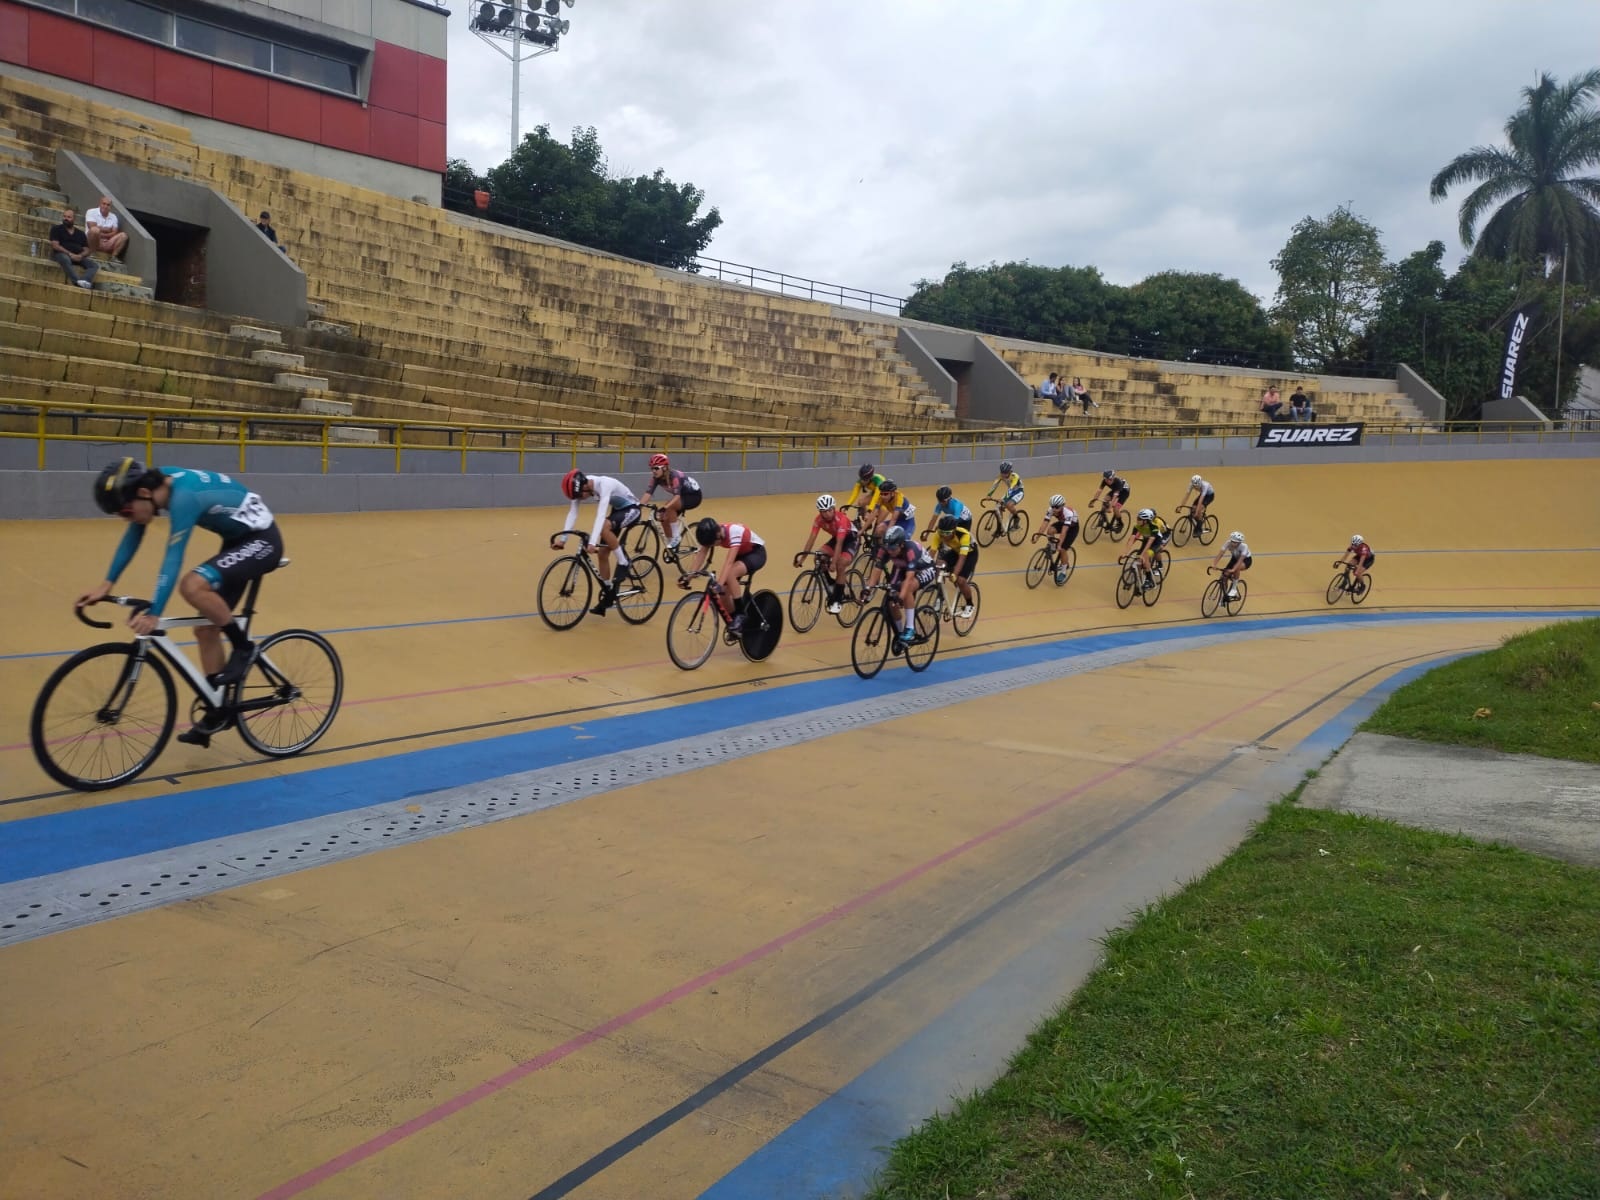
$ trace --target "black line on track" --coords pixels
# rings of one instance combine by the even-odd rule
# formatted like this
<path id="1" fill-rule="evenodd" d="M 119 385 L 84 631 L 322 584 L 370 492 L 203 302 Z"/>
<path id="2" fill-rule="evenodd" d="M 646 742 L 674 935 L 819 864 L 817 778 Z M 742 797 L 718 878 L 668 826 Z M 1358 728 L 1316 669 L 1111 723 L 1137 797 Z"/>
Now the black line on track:
<path id="1" fill-rule="evenodd" d="M 715 1078 L 689 1096 L 628 1133 L 532 1195 L 529 1200 L 559 1200 L 794 1047 L 841 1018 L 943 952 L 1074 865 L 1115 840 L 1182 795 L 1217 775 L 1243 755 L 1239 747 L 1076 849 L 954 927 L 923 948 L 855 991 Z M 1255 746 L 1372 674 L 1447 652 L 1431 651 L 1382 663 L 1340 684 L 1298 712 L 1254 737 L 1249 745 Z"/>

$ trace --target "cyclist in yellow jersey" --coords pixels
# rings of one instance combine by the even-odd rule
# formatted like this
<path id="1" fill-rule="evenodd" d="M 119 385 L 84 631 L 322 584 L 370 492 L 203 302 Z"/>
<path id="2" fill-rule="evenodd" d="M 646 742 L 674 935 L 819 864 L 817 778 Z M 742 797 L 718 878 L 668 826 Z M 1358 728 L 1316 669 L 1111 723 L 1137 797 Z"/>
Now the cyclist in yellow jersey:
<path id="1" fill-rule="evenodd" d="M 963 601 L 962 607 L 952 615 L 965 620 L 973 615 L 975 603 L 970 581 L 978 561 L 979 549 L 974 543 L 970 532 L 952 513 L 941 516 L 932 530 L 933 540 L 930 548 L 939 564 L 955 580 Z"/>
<path id="2" fill-rule="evenodd" d="M 877 508 L 880 500 L 880 490 L 886 478 L 882 475 L 877 473 L 872 463 L 863 463 L 858 470 L 858 480 L 841 507 L 845 509 L 857 508 L 863 516 Z"/>
<path id="3" fill-rule="evenodd" d="M 1012 463 L 1008 460 L 1002 462 L 995 482 L 986 494 L 986 498 L 993 496 L 996 490 L 1005 488 L 999 507 L 1008 515 L 1008 519 L 1001 520 L 999 536 L 1006 536 L 1018 518 L 1016 514 L 1018 505 L 1024 497 L 1024 487 L 1020 476 L 1015 471 Z"/>
<path id="4" fill-rule="evenodd" d="M 1138 555 L 1144 566 L 1144 587 L 1154 587 L 1153 571 L 1155 566 L 1155 554 L 1164 547 L 1171 536 L 1170 526 L 1149 507 L 1139 510 L 1129 536 L 1141 539 L 1141 546 Z"/>

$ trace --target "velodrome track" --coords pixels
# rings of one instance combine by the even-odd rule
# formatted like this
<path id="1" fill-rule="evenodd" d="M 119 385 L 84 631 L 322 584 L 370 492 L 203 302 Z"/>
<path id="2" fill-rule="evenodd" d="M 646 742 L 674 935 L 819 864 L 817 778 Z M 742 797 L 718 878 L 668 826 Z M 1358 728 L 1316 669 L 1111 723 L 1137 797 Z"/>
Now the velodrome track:
<path id="1" fill-rule="evenodd" d="M 71 619 L 70 597 L 99 578 L 119 530 L 113 521 L 8 522 L 0 571 L 0 894 L 42 906 L 0 913 L 0 1020 L 7 1087 L 0 1101 L 0 1196 L 598 1197 L 836 1195 L 919 1115 L 991 1077 L 1030 1026 L 1093 964 L 1098 933 L 1227 852 L 1266 803 L 1336 744 L 1339 714 L 1393 677 L 1558 616 L 1600 610 L 1600 463 L 1575 461 L 1229 469 L 1212 472 L 1223 530 L 1242 528 L 1257 555 L 1245 614 L 1202 622 L 1197 606 L 1210 551 L 1186 547 L 1156 608 L 1115 609 L 1111 545 L 1084 546 L 1066 589 L 1023 587 L 1027 546 L 983 551 L 984 612 L 971 639 L 946 638 L 932 670 L 916 677 L 894 662 L 871 684 L 851 675 L 847 635 L 827 618 L 758 667 L 721 648 L 698 673 L 680 673 L 665 656 L 665 609 L 641 629 L 608 617 L 557 635 L 533 614 L 533 590 L 564 509 L 300 516 L 283 520 L 292 566 L 267 580 L 259 629 L 306 625 L 333 636 L 347 668 L 346 704 L 326 741 L 302 759 L 260 765 L 231 733 L 204 751 L 172 743 L 149 777 L 112 793 L 63 795 L 31 761 L 25 720 L 40 683 L 63 655 L 98 638 Z M 34 936 L 70 880 L 93 879 L 124 911 L 161 857 L 237 873 L 199 897 Z M 810 495 L 706 502 L 706 513 L 753 524 L 773 550 L 761 583 L 784 592 L 813 510 Z M 1360 612 L 1323 603 L 1330 562 L 1355 530 L 1378 547 L 1375 595 Z M 1189 471 L 1136 472 L 1133 501 L 1171 512 Z M 394 844 L 284 874 L 287 856 L 312 852 L 388 831 Z M 1032 514 L 1055 489 L 1083 509 L 1094 478 L 1027 479 Z M 123 583 L 147 593 L 156 557 L 149 547 Z M 932 489 L 910 490 L 925 514 Z"/>

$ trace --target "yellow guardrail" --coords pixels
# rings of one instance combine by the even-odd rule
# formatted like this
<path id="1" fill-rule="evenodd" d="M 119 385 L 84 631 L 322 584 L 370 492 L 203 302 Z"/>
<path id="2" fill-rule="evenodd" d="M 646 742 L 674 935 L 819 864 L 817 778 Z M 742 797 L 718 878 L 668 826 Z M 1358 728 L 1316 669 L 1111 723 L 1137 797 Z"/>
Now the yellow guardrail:
<path id="1" fill-rule="evenodd" d="M 1255 437 L 1260 422 L 1138 423 L 1099 417 L 1074 425 L 944 430 L 780 433 L 679 429 L 537 427 L 529 425 L 388 420 L 346 416 L 58 403 L 0 398 L 0 438 L 34 440 L 38 468 L 45 469 L 50 442 L 117 443 L 140 446 L 146 462 L 156 459 L 156 446 L 236 445 L 239 471 L 248 471 L 250 450 L 273 447 L 319 447 L 321 473 L 328 473 L 334 452 L 367 451 L 392 457 L 393 469 L 399 473 L 408 454 L 451 452 L 459 455 L 459 471 L 466 474 L 471 454 L 516 454 L 519 474 L 534 457 L 538 470 L 551 471 L 549 456 L 560 456 L 568 466 L 615 453 L 619 470 L 625 469 L 627 455 L 663 450 L 706 469 L 734 454 L 743 470 L 753 453 L 775 454 L 777 467 L 819 466 L 824 451 L 887 460 L 892 449 L 912 463 L 974 459 L 983 448 L 1019 456 L 1065 452 L 1072 445 L 1091 441 L 1108 449 L 1177 448 L 1209 439 Z M 1364 422 L 1363 442 L 1393 445 L 1432 442 L 1576 441 L 1584 431 L 1539 422 L 1395 422 Z"/>

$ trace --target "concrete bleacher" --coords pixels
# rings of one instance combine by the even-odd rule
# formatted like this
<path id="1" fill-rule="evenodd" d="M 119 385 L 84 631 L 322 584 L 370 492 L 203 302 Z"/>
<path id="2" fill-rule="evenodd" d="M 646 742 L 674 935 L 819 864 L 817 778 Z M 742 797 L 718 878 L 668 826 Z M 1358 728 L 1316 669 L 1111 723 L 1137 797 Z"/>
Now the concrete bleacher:
<path id="1" fill-rule="evenodd" d="M 392 420 L 484 420 L 586 427 L 726 429 L 759 432 L 950 427 L 954 416 L 888 343 L 818 303 L 744 291 L 504 229 L 500 226 L 194 145 L 184 130 L 26 81 L 0 79 L 0 279 L 17 302 L 0 311 L 0 344 L 18 351 L 18 368 L 0 373 L 0 392 L 28 399 L 100 399 L 120 384 L 125 394 L 212 407 L 321 411 L 341 404 L 354 416 Z M 51 167 L 57 147 L 209 183 L 247 213 L 270 208 L 297 264 L 306 272 L 318 321 L 306 330 L 283 329 L 271 355 L 229 331 L 239 320 L 144 298 L 133 281 L 102 272 L 93 294 L 66 287 L 49 257 L 29 255 L 29 243 L 43 238 L 64 197 L 52 191 Z M 287 370 L 281 355 L 301 356 Z"/>

